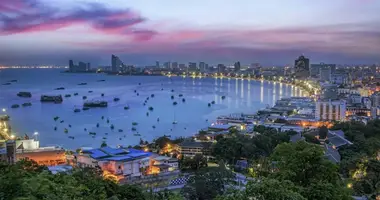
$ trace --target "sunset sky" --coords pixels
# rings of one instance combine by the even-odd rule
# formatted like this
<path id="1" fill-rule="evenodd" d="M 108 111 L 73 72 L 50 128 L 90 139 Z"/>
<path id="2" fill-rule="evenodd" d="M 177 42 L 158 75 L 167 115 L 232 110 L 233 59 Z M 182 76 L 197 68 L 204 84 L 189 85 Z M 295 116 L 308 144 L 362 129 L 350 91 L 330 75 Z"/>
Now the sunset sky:
<path id="1" fill-rule="evenodd" d="M 0 0 L 0 65 L 52 64 L 67 65 L 69 59 L 80 60 L 97 65 L 110 65 L 111 54 L 118 55 L 126 64 L 153 64 L 156 59 L 161 62 L 170 61 L 186 62 L 193 61 L 205 61 L 211 64 L 239 61 L 245 64 L 257 62 L 264 64 L 291 64 L 301 53 L 310 58 L 311 63 L 324 63 L 352 64 L 363 63 L 367 64 L 380 63 L 380 0 L 212 0 L 62 0 Z"/>

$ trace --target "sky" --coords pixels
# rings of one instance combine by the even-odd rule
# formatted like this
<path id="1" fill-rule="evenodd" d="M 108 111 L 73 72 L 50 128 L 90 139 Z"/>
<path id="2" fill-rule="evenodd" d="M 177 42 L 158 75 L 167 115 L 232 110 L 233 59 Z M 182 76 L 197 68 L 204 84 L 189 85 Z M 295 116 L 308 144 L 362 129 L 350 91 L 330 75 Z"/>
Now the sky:
<path id="1" fill-rule="evenodd" d="M 0 0 L 0 65 L 68 65 L 68 60 L 91 62 L 93 66 L 100 65 L 111 65 L 111 53 L 119 56 L 126 64 L 147 65 L 154 65 L 155 61 L 177 61 L 181 63 L 204 61 L 211 64 L 240 62 L 244 64 L 259 63 L 266 65 L 278 65 L 293 64 L 295 59 L 302 54 L 311 59 L 311 63 L 366 64 L 380 63 L 380 0 L 221 0 L 48 0 Z"/>

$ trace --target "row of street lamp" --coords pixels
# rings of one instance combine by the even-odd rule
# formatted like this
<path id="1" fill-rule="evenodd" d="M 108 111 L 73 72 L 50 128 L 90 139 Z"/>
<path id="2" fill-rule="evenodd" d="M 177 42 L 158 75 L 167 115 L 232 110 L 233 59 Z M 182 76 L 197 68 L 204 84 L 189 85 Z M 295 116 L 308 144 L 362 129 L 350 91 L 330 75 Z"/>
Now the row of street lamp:
<path id="1" fill-rule="evenodd" d="M 39 134 L 36 130 L 33 135 L 34 135 L 36 140 L 37 140 L 37 137 Z M 15 139 L 15 135 L 12 134 L 10 137 L 11 139 Z M 4 108 L 3 107 L 2 112 L 6 112 L 6 109 Z"/>

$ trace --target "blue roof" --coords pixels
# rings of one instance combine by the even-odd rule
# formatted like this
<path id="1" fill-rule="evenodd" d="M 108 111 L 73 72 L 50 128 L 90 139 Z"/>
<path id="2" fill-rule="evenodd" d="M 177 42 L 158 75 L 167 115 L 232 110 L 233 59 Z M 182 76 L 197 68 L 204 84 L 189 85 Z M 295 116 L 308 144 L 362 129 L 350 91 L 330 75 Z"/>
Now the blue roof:
<path id="1" fill-rule="evenodd" d="M 135 158 L 144 156 L 148 156 L 150 155 L 146 152 L 140 152 L 142 153 L 136 152 L 138 153 L 129 153 L 128 156 Z"/>
<path id="2" fill-rule="evenodd" d="M 90 156 L 95 159 L 101 158 L 103 157 L 107 157 L 108 155 L 102 151 L 98 149 L 94 149 L 87 151 L 91 154 Z"/>
<path id="3" fill-rule="evenodd" d="M 136 153 L 145 153 L 147 157 L 148 156 L 149 156 L 153 154 L 152 152 L 146 152 L 142 150 L 135 149 L 131 148 L 128 149 L 129 154 L 127 155 L 130 155 Z"/>
<path id="4" fill-rule="evenodd" d="M 116 161 L 131 160 L 135 159 L 130 156 L 126 155 L 124 156 L 114 156 L 103 159 L 105 160 Z"/>
<path id="5" fill-rule="evenodd" d="M 118 148 L 113 148 L 106 146 L 108 147 L 104 147 L 100 148 L 100 150 L 108 154 L 115 155 L 123 153 L 127 153 L 126 152 L 124 149 Z"/>

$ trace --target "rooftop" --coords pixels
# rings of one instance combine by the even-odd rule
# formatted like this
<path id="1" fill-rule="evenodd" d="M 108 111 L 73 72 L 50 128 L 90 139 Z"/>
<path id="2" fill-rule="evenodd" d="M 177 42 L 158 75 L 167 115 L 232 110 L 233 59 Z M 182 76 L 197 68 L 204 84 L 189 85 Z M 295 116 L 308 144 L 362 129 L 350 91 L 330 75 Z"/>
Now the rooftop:
<path id="1" fill-rule="evenodd" d="M 201 142 L 189 141 L 185 141 L 180 144 L 178 145 L 181 147 L 186 147 L 201 148 L 207 148 L 211 146 L 212 142 Z"/>

